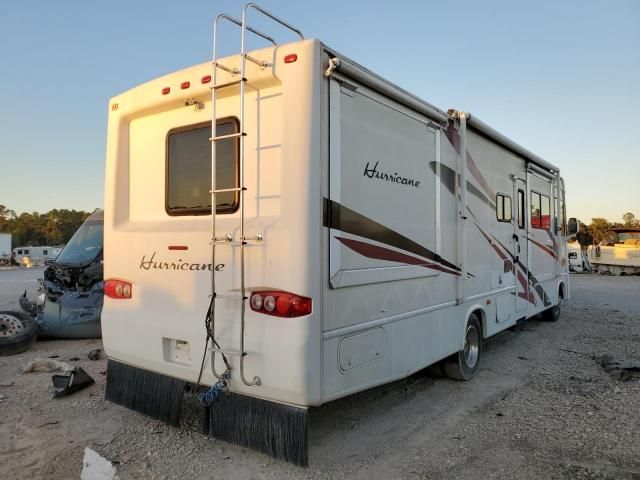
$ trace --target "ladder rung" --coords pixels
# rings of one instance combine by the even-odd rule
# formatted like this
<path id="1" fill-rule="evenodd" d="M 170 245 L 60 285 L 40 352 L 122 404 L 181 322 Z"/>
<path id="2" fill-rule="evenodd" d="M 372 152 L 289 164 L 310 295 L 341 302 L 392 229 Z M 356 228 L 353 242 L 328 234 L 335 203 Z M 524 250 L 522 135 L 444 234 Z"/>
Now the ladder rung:
<path id="1" fill-rule="evenodd" d="M 228 82 L 216 85 L 213 85 L 211 88 L 216 90 L 221 89 L 232 86 L 237 85 L 243 82 L 245 82 L 248 80 L 245 78 L 240 78 L 242 79 L 235 80 Z"/>
<path id="2" fill-rule="evenodd" d="M 247 244 L 246 240 L 245 242 L 232 241 L 224 240 L 215 240 L 213 243 L 217 245 L 223 245 L 236 246 L 245 245 Z"/>
<path id="3" fill-rule="evenodd" d="M 209 350 L 217 353 L 221 353 L 227 355 L 247 356 L 246 352 L 244 352 L 237 350 L 225 350 L 220 348 L 214 347 L 210 347 Z"/>
<path id="4" fill-rule="evenodd" d="M 215 297 L 217 299 L 221 299 L 236 300 L 243 301 L 248 299 L 248 297 L 239 295 L 233 295 L 217 294 L 216 292 Z"/>
<path id="5" fill-rule="evenodd" d="M 234 188 L 218 189 L 208 191 L 211 194 L 223 193 L 228 192 L 237 192 L 245 190 L 247 190 L 246 187 L 238 187 Z"/>
<path id="6" fill-rule="evenodd" d="M 238 132 L 236 133 L 230 134 L 213 137 L 209 138 L 210 141 L 218 141 L 226 139 L 242 137 L 242 136 L 246 136 L 246 132 Z"/>
<path id="7" fill-rule="evenodd" d="M 233 74 L 237 74 L 241 72 L 235 67 L 227 67 L 217 62 L 214 62 L 215 67 L 219 68 L 223 70 Z"/>
<path id="8" fill-rule="evenodd" d="M 245 58 L 255 64 L 261 67 L 261 68 L 265 68 L 268 66 L 268 62 L 266 61 L 257 59 L 247 54 L 245 54 Z"/>

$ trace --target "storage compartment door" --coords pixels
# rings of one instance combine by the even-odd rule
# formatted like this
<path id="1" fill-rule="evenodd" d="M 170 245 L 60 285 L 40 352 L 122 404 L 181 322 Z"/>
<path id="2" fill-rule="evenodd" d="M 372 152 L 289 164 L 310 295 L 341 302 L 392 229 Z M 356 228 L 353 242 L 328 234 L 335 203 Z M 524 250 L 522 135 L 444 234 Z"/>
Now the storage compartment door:
<path id="1" fill-rule="evenodd" d="M 430 162 L 440 165 L 440 130 L 426 118 L 363 86 L 332 79 L 330 89 L 330 197 L 325 204 L 325 221 L 330 230 L 330 284 L 332 288 L 438 275 L 442 271 L 450 271 L 455 265 L 444 265 L 440 259 L 439 198 L 439 183 Z"/>

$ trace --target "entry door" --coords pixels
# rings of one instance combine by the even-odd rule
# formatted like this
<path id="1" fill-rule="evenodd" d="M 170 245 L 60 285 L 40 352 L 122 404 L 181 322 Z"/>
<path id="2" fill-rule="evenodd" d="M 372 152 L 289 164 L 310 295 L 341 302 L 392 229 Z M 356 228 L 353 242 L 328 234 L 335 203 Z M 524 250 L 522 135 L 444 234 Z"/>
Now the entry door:
<path id="1" fill-rule="evenodd" d="M 528 201 L 526 180 L 515 178 L 514 181 L 515 216 L 514 229 L 514 249 L 513 253 L 514 259 L 514 273 L 516 278 L 515 305 L 516 314 L 524 316 L 533 300 L 528 279 L 529 270 L 528 259 L 528 231 L 529 225 L 527 213 L 528 211 Z"/>

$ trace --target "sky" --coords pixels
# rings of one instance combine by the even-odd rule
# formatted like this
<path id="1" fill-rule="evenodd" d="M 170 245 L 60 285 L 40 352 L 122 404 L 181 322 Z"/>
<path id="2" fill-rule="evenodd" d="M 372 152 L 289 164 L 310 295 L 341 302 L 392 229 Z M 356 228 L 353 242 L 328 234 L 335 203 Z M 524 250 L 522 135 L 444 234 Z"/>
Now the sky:
<path id="1" fill-rule="evenodd" d="M 586 220 L 599 216 L 618 221 L 627 210 L 640 217 L 640 0 L 537 0 L 533 2 L 507 0 L 401 1 L 390 2 L 262 0 L 260 4 L 301 29 L 307 38 L 317 38 L 354 60 L 444 110 L 452 107 L 470 112 L 500 132 L 559 167 L 567 185 L 567 214 Z M 241 2 L 232 0 L 207 1 L 113 0 L 98 2 L 79 0 L 1 2 L 0 8 L 0 203 L 18 212 L 65 208 L 91 210 L 102 207 L 107 108 L 109 97 L 154 78 L 211 58 L 211 22 L 221 11 L 240 16 Z M 240 48 L 235 32 L 228 32 L 232 39 L 225 52 L 234 53 Z M 284 40 L 290 39 L 284 32 L 270 29 Z"/>

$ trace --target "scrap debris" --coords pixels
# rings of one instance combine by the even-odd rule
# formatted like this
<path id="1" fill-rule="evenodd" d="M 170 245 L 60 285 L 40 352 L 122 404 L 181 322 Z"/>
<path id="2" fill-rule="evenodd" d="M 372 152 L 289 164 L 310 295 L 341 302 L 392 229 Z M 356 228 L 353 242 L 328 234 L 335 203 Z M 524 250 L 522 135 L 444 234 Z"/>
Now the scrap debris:
<path id="1" fill-rule="evenodd" d="M 83 466 L 80 478 L 82 480 L 118 480 L 117 472 L 113 464 L 90 448 L 86 447 L 83 462 Z"/>
<path id="2" fill-rule="evenodd" d="M 21 372 L 24 374 L 32 372 L 49 372 L 58 370 L 62 370 L 64 372 L 71 372 L 74 368 L 74 367 L 64 362 L 52 359 L 35 358 L 36 359 L 27 363 Z"/>
<path id="3" fill-rule="evenodd" d="M 53 375 L 52 379 L 54 390 L 53 397 L 56 398 L 68 395 L 85 388 L 95 383 L 94 379 L 90 376 L 80 367 L 76 367 L 67 375 Z"/>
<path id="4" fill-rule="evenodd" d="M 615 359 L 609 355 L 595 356 L 594 360 L 601 365 L 604 370 L 615 379 L 625 382 L 635 379 L 640 380 L 640 360 L 635 359 L 621 360 Z"/>
<path id="5" fill-rule="evenodd" d="M 93 361 L 96 361 L 101 359 L 102 355 L 102 349 L 98 348 L 98 349 L 91 350 L 88 354 L 88 358 Z"/>

